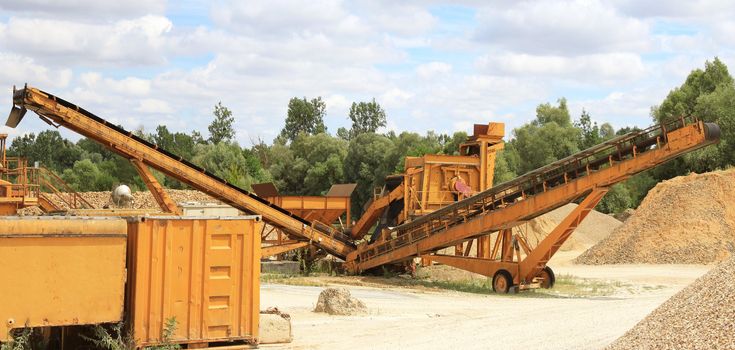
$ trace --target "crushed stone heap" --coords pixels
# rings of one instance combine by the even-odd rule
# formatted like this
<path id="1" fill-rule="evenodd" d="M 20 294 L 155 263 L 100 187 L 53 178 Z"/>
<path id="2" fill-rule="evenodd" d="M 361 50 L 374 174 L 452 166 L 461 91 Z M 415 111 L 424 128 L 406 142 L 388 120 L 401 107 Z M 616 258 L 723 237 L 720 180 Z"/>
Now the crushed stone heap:
<path id="1" fill-rule="evenodd" d="M 606 238 L 575 259 L 576 264 L 629 264 L 640 263 L 663 264 L 704 264 L 720 262 L 735 254 L 735 173 L 735 169 L 683 176 L 662 182 L 652 189 L 632 216 Z"/>
<path id="2" fill-rule="evenodd" d="M 610 345 L 607 350 L 638 349 L 735 349 L 735 277 L 735 256 L 716 267 L 665 302 L 625 334 Z"/>

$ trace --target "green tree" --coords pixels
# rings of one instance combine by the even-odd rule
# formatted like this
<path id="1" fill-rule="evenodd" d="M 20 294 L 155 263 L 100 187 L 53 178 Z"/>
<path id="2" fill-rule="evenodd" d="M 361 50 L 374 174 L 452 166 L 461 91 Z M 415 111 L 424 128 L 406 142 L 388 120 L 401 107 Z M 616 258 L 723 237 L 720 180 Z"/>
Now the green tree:
<path id="1" fill-rule="evenodd" d="M 511 156 L 514 151 L 513 149 L 507 150 L 508 149 L 498 152 L 496 159 L 494 172 L 493 185 L 497 185 L 511 180 L 517 177 L 517 175 L 511 168 L 508 161 L 508 157 Z"/>
<path id="2" fill-rule="evenodd" d="M 165 125 L 159 125 L 156 129 L 156 133 L 151 135 L 152 142 L 161 148 L 176 155 L 188 160 L 193 159 L 195 146 L 199 143 L 195 138 L 185 133 L 179 132 L 171 133 Z M 182 189 L 187 187 L 184 184 L 172 178 L 164 177 L 162 183 L 166 188 Z"/>
<path id="3" fill-rule="evenodd" d="M 60 172 L 73 166 L 75 161 L 79 160 L 82 154 L 82 150 L 70 141 L 63 138 L 57 130 L 44 130 L 36 135 L 32 133 L 17 137 L 13 139 L 8 150 L 8 155 L 16 157 L 23 157 L 27 158 L 31 166 L 36 162 L 55 171 Z"/>
<path id="4" fill-rule="evenodd" d="M 263 172 L 254 171 L 251 164 L 237 143 L 223 142 L 196 146 L 195 155 L 192 162 L 202 167 L 210 172 L 232 184 L 244 189 L 249 189 L 251 184 L 268 180 Z"/>
<path id="5" fill-rule="evenodd" d="M 459 155 L 459 147 L 462 143 L 466 142 L 468 138 L 468 134 L 464 131 L 458 131 L 453 134 L 447 141 L 443 147 L 442 153 L 449 155 Z"/>
<path id="6" fill-rule="evenodd" d="M 73 187 L 76 191 L 93 191 L 98 190 L 98 184 L 97 180 L 100 176 L 100 172 L 97 166 L 89 159 L 76 161 L 71 169 L 66 169 L 62 174 L 62 178 Z"/>
<path id="7" fill-rule="evenodd" d="M 706 122 L 713 122 L 719 124 L 722 130 L 721 142 L 717 146 L 705 148 L 685 155 L 681 161 L 667 163 L 657 174 L 664 177 L 656 177 L 660 180 L 673 176 L 684 174 L 690 171 L 703 172 L 725 167 L 734 164 L 733 153 L 735 141 L 735 126 L 733 120 L 735 113 L 735 85 L 726 65 L 716 57 L 712 62 L 706 61 L 704 70 L 698 69 L 693 70 L 682 85 L 673 89 L 659 106 L 652 107 L 652 115 L 657 122 L 662 123 L 677 119 L 683 116 L 695 116 Z"/>
<path id="8" fill-rule="evenodd" d="M 373 189 L 384 185 L 384 181 L 386 176 L 392 173 L 394 169 L 389 166 L 396 166 L 387 161 L 387 155 L 392 154 L 395 146 L 393 142 L 387 137 L 373 133 L 364 133 L 351 140 L 348 147 L 347 157 L 344 162 L 344 168 L 345 180 L 348 182 L 357 183 L 357 187 L 353 196 L 353 209 L 355 214 L 361 213 L 363 206 L 368 200 L 372 198 Z"/>
<path id="9" fill-rule="evenodd" d="M 514 130 L 515 137 L 508 146 L 520 156 L 516 158 L 506 158 L 508 164 L 514 166 L 511 170 L 520 175 L 575 153 L 579 151 L 580 131 L 572 125 L 565 98 L 561 98 L 558 107 L 552 106 L 548 103 L 539 105 L 537 109 L 537 116 L 535 120 Z"/>
<path id="10" fill-rule="evenodd" d="M 425 137 L 417 133 L 407 132 L 403 132 L 396 136 L 394 132 L 391 132 L 386 136 L 393 142 L 394 146 L 389 153 L 386 154 L 386 168 L 391 170 L 392 173 L 401 173 L 405 169 L 405 157 L 419 157 L 428 154 L 439 154 L 443 149 L 444 145 L 442 141 L 445 138 L 432 131 L 428 131 Z"/>
<path id="11" fill-rule="evenodd" d="M 322 133 L 327 131 L 324 121 L 326 106 L 325 102 L 319 97 L 313 99 L 309 101 L 305 97 L 301 99 L 294 97 L 289 101 L 287 115 L 285 125 L 280 134 L 280 137 L 287 141 L 293 141 L 300 133 L 304 133 L 312 135 Z"/>
<path id="12" fill-rule="evenodd" d="M 582 149 L 586 149 L 593 146 L 598 144 L 602 141 L 602 137 L 600 133 L 600 129 L 597 124 L 598 123 L 592 121 L 590 116 L 588 112 L 583 109 L 582 113 L 578 121 L 574 123 L 574 126 L 580 129 L 581 134 L 581 138 L 579 148 Z"/>
<path id="13" fill-rule="evenodd" d="M 349 118 L 352 122 L 352 126 L 349 132 L 349 137 L 353 138 L 360 134 L 368 132 L 373 133 L 380 127 L 384 127 L 386 124 L 386 115 L 384 109 L 373 99 L 369 102 L 352 103 L 349 113 Z"/>
<path id="14" fill-rule="evenodd" d="M 333 137 L 325 133 L 314 135 L 309 135 L 302 133 L 289 146 L 283 145 L 274 145 L 272 150 L 273 156 L 272 165 L 269 169 L 274 178 L 279 191 L 284 194 L 295 195 L 323 195 L 334 184 L 344 182 L 344 160 L 347 154 L 347 141 Z"/>
<path id="15" fill-rule="evenodd" d="M 231 111 L 220 102 L 218 102 L 213 111 L 214 119 L 208 127 L 210 135 L 209 140 L 211 143 L 230 142 L 234 140 L 235 132 L 233 127 L 234 119 Z"/>
<path id="16" fill-rule="evenodd" d="M 601 212 L 611 214 L 619 213 L 631 207 L 631 197 L 628 188 L 622 184 L 618 183 L 610 187 L 608 192 L 598 204 L 595 209 Z"/>

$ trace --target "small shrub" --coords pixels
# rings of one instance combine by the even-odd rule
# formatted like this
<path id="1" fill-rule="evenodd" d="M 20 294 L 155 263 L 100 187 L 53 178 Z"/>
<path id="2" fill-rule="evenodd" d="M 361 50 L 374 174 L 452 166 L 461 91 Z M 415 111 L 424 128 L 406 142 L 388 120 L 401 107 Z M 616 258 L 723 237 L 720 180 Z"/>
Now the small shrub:
<path id="1" fill-rule="evenodd" d="M 9 341 L 0 345 L 0 350 L 32 350 L 33 348 L 31 342 L 32 328 L 27 327 L 20 330 L 20 334 L 16 336 L 11 333 Z"/>
<path id="2" fill-rule="evenodd" d="M 175 317 L 171 317 L 166 320 L 162 333 L 161 340 L 161 344 L 153 346 L 149 346 L 144 348 L 146 350 L 178 350 L 182 347 L 178 344 L 172 343 L 172 339 L 176 331 L 178 322 Z"/>
<path id="3" fill-rule="evenodd" d="M 93 344 L 100 349 L 111 350 L 131 350 L 135 349 L 135 344 L 134 340 L 129 332 L 123 335 L 123 323 L 121 322 L 111 326 L 109 330 L 102 325 L 95 325 L 91 327 L 92 332 L 92 336 L 80 335 L 81 338 Z"/>

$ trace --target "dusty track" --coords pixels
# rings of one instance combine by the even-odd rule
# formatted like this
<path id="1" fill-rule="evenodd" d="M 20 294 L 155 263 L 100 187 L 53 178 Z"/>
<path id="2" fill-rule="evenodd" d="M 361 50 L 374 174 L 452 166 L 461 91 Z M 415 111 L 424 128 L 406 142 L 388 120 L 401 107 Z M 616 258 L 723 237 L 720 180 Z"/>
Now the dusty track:
<path id="1" fill-rule="evenodd" d="M 261 307 L 277 306 L 292 315 L 294 343 L 283 346 L 262 346 L 262 348 L 307 349 L 329 349 L 346 347 L 357 349 L 442 349 L 446 348 L 469 349 L 505 348 L 510 349 L 602 349 L 628 330 L 664 301 L 708 270 L 712 266 L 694 265 L 653 266 L 639 265 L 607 266 L 586 266 L 560 265 L 556 270 L 558 274 L 574 274 L 583 277 L 594 277 L 657 287 L 650 289 L 641 289 L 632 294 L 623 294 L 606 297 L 574 298 L 557 298 L 528 295 L 514 296 L 483 295 L 446 291 L 430 291 L 391 287 L 381 288 L 348 286 L 354 296 L 364 301 L 370 311 L 367 316 L 330 316 L 311 312 L 322 288 L 265 284 L 261 288 Z"/>

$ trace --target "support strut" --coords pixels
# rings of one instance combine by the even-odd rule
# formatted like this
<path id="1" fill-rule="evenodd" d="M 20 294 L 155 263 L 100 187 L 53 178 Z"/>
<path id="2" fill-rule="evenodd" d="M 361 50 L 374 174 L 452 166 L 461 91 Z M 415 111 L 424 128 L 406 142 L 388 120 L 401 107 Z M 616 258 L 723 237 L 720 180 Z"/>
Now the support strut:
<path id="1" fill-rule="evenodd" d="M 176 215 L 182 215 L 182 211 L 170 197 L 154 176 L 143 162 L 137 159 L 131 159 L 131 162 L 143 180 L 146 186 L 158 204 L 162 211 Z"/>

